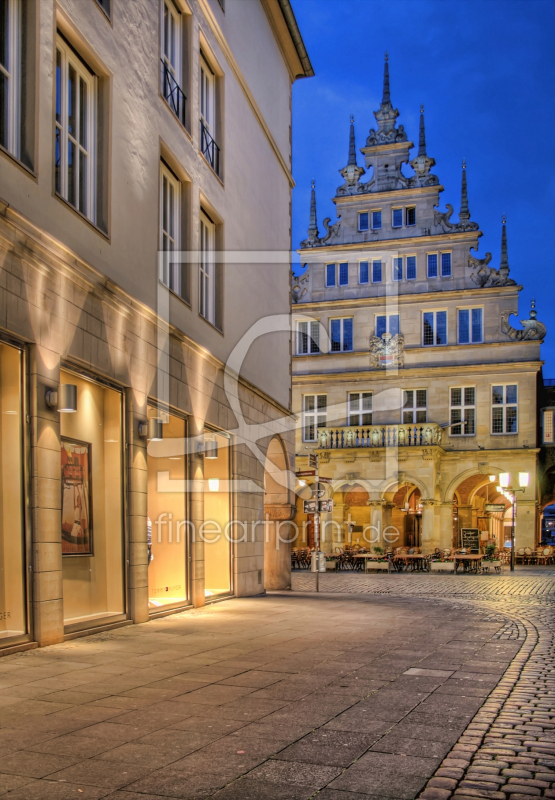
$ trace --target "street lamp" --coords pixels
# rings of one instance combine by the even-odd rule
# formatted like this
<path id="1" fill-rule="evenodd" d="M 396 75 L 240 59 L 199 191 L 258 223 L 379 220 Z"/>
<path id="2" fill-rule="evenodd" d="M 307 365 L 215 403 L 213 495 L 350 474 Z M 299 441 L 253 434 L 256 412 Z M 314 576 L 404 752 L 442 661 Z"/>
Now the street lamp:
<path id="1" fill-rule="evenodd" d="M 511 543 L 511 555 L 510 570 L 514 572 L 515 566 L 515 520 L 516 498 L 516 492 L 524 492 L 529 484 L 530 477 L 529 473 L 523 472 L 519 472 L 519 488 L 511 488 L 510 473 L 499 473 L 499 485 L 496 489 L 507 498 L 512 503 Z M 495 479 L 495 476 L 489 476 L 492 483 Z"/>

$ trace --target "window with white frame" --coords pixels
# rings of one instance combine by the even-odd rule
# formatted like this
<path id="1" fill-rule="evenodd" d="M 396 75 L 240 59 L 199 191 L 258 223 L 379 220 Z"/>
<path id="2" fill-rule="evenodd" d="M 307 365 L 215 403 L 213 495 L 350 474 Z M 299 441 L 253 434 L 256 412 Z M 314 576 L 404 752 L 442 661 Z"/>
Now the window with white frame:
<path id="1" fill-rule="evenodd" d="M 199 277 L 199 308 L 201 316 L 214 325 L 216 321 L 216 276 L 215 253 L 215 225 L 205 212 L 201 211 L 200 216 L 200 254 Z"/>
<path id="2" fill-rule="evenodd" d="M 372 425 L 373 396 L 371 392 L 358 392 L 354 393 L 349 393 L 348 401 L 349 407 L 348 422 L 349 426 L 367 426 Z"/>
<path id="3" fill-rule="evenodd" d="M 331 264 L 326 264 L 325 271 L 326 269 L 326 288 L 331 288 L 336 286 L 336 267 L 335 263 Z"/>
<path id="4" fill-rule="evenodd" d="M 394 281 L 403 281 L 403 257 L 393 257 L 393 265 L 392 276 Z"/>
<path id="5" fill-rule="evenodd" d="M 94 223 L 96 219 L 95 201 L 96 195 L 96 178 L 95 167 L 97 122 L 96 117 L 97 81 L 95 76 L 61 37 L 58 37 L 56 48 L 56 118 L 55 141 L 55 187 L 57 194 Z"/>
<path id="6" fill-rule="evenodd" d="M 410 255 L 406 257 L 406 280 L 416 280 L 416 255 Z"/>
<path id="7" fill-rule="evenodd" d="M 383 278 L 382 261 L 380 260 L 376 260 L 372 262 L 372 283 L 381 283 Z"/>
<path id="8" fill-rule="evenodd" d="M 327 426 L 327 394 L 313 394 L 311 395 L 304 395 L 303 400 L 303 441 L 308 442 L 314 442 L 318 440 L 318 430 Z"/>
<path id="9" fill-rule="evenodd" d="M 555 444 L 555 410 L 551 408 L 547 409 L 543 409 L 542 414 L 542 444 Z"/>
<path id="10" fill-rule="evenodd" d="M 175 254 L 181 250 L 180 233 L 181 201 L 181 183 L 165 164 L 161 162 L 160 175 L 160 226 L 159 245 L 161 253 L 161 272 L 160 279 L 163 284 L 177 294 L 181 296 L 181 264 L 173 260 Z"/>
<path id="11" fill-rule="evenodd" d="M 395 337 L 400 331 L 400 318 L 399 314 L 391 314 L 387 315 L 376 315 L 376 336 L 381 337 L 384 333 L 388 333 Z"/>
<path id="12" fill-rule="evenodd" d="M 185 96 L 182 90 L 182 16 L 171 0 L 161 0 L 161 20 L 160 24 L 161 36 L 161 84 L 162 94 L 171 109 L 181 122 L 185 125 Z"/>
<path id="13" fill-rule="evenodd" d="M 200 60 L 200 134 L 201 152 L 218 176 L 220 172 L 220 149 L 215 139 L 217 126 L 216 111 L 216 78 L 214 73 L 207 61 L 201 53 Z"/>
<path id="14" fill-rule="evenodd" d="M 451 256 L 451 252 L 441 252 L 441 277 L 451 277 L 452 273 Z"/>
<path id="15" fill-rule="evenodd" d="M 320 326 L 318 321 L 310 320 L 303 320 L 297 322 L 297 352 L 299 355 L 320 353 Z"/>
<path id="16" fill-rule="evenodd" d="M 483 342 L 483 308 L 473 308 L 469 309 L 458 309 L 458 342 L 462 344 L 469 343 L 479 343 Z"/>
<path id="17" fill-rule="evenodd" d="M 425 423 L 427 420 L 427 389 L 418 389 L 416 390 L 405 390 L 403 394 L 404 399 L 402 413 L 402 421 L 404 424 Z"/>
<path id="18" fill-rule="evenodd" d="M 360 261 L 359 264 L 359 284 L 369 284 L 369 261 Z"/>
<path id="19" fill-rule="evenodd" d="M 348 272 L 349 264 L 344 262 L 339 264 L 339 286 L 344 286 L 348 285 L 349 281 L 349 274 Z"/>
<path id="20" fill-rule="evenodd" d="M 416 226 L 416 207 L 408 207 L 405 211 L 406 226 Z"/>
<path id="21" fill-rule="evenodd" d="M 372 229 L 377 230 L 381 229 L 382 225 L 382 214 L 381 210 L 377 210 L 372 212 Z"/>
<path id="22" fill-rule="evenodd" d="M 476 429 L 476 387 L 452 387 L 450 390 L 450 436 L 465 436 L 475 435 Z"/>
<path id="23" fill-rule="evenodd" d="M 514 384 L 507 385 L 492 385 L 492 434 L 516 434 L 518 431 L 518 386 Z"/>
<path id="24" fill-rule="evenodd" d="M 431 311 L 429 312 L 423 312 L 422 319 L 423 328 L 422 333 L 422 342 L 423 346 L 447 345 L 447 311 Z"/>
<path id="25" fill-rule="evenodd" d="M 427 278 L 438 278 L 438 253 L 428 253 L 427 256 Z"/>
<path id="26" fill-rule="evenodd" d="M 368 212 L 360 212 L 358 216 L 358 231 L 369 231 L 369 216 Z"/>
<path id="27" fill-rule="evenodd" d="M 393 208 L 392 211 L 392 227 L 397 228 L 402 227 L 403 221 L 403 208 Z"/>
<path id="28" fill-rule="evenodd" d="M 330 320 L 330 352 L 347 352 L 353 350 L 353 318 L 339 318 Z"/>
<path id="29" fill-rule="evenodd" d="M 0 0 L 0 144 L 16 158 L 20 158 L 21 132 L 21 83 L 22 14 L 22 0 Z"/>

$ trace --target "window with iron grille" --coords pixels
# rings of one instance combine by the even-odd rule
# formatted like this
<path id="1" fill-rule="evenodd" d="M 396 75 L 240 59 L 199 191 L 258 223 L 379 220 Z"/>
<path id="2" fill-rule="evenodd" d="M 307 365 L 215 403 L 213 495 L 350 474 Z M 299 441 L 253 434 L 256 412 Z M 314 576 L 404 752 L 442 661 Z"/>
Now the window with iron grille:
<path id="1" fill-rule="evenodd" d="M 404 402 L 402 412 L 402 421 L 404 424 L 425 423 L 427 420 L 427 389 L 415 390 L 404 390 Z"/>
<path id="2" fill-rule="evenodd" d="M 182 31 L 183 25 L 182 16 L 171 0 L 161 0 L 161 19 L 160 23 L 161 37 L 161 91 L 164 98 L 181 123 L 185 126 L 186 97 L 182 89 L 183 82 L 182 65 Z"/>
<path id="3" fill-rule="evenodd" d="M 371 392 L 359 392 L 355 393 L 349 393 L 348 401 L 349 405 L 348 423 L 350 427 L 357 426 L 367 426 L 372 425 L 372 419 L 373 397 Z"/>
<path id="4" fill-rule="evenodd" d="M 313 442 L 318 440 L 318 430 L 327 426 L 327 394 L 313 394 L 311 395 L 304 395 L 303 400 L 303 442 Z"/>
<path id="5" fill-rule="evenodd" d="M 339 318 L 330 320 L 330 346 L 331 352 L 344 352 L 353 350 L 353 318 Z"/>
<path id="6" fill-rule="evenodd" d="M 450 390 L 450 435 L 453 436 L 475 435 L 476 429 L 476 387 L 452 387 Z"/>
<path id="7" fill-rule="evenodd" d="M 397 314 L 392 314 L 390 315 L 380 315 L 376 316 L 376 336 L 381 337 L 384 333 L 388 333 L 395 337 L 400 331 L 400 316 Z"/>
<path id="8" fill-rule="evenodd" d="M 437 311 L 435 312 L 423 312 L 423 321 L 422 342 L 424 346 L 447 345 L 447 311 Z"/>
<path id="9" fill-rule="evenodd" d="M 462 344 L 467 343 L 481 343 L 483 340 L 483 312 L 482 308 L 474 308 L 470 309 L 459 309 L 458 314 L 458 342 Z"/>
<path id="10" fill-rule="evenodd" d="M 492 434 L 514 434 L 518 433 L 518 386 L 513 384 L 508 385 L 492 385 Z"/>
<path id="11" fill-rule="evenodd" d="M 360 261 L 359 264 L 359 284 L 369 284 L 369 261 Z"/>
<path id="12" fill-rule="evenodd" d="M 319 339 L 319 321 L 300 321 L 297 325 L 297 352 L 299 355 L 308 354 L 315 354 L 320 352 Z"/>
<path id="13" fill-rule="evenodd" d="M 216 174 L 220 175 L 220 148 L 216 142 L 216 133 L 218 124 L 216 98 L 216 75 L 201 52 L 199 73 L 200 83 L 200 150 Z"/>

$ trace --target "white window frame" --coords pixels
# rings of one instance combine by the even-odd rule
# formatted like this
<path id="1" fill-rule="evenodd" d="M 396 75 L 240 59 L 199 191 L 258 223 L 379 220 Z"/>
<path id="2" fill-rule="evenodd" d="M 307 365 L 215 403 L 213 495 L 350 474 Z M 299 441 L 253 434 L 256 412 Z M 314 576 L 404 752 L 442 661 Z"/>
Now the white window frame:
<path id="1" fill-rule="evenodd" d="M 374 316 L 374 327 L 375 335 L 378 336 L 377 330 L 378 318 L 386 317 L 386 329 L 385 333 L 390 333 L 390 319 L 393 317 L 399 317 L 399 333 L 401 329 L 401 323 L 399 311 L 395 313 L 376 313 Z"/>
<path id="2" fill-rule="evenodd" d="M 470 344 L 480 344 L 484 342 L 484 306 L 474 306 L 466 307 L 457 308 L 457 343 L 465 345 Z M 481 337 L 478 342 L 472 341 L 472 310 L 479 310 L 482 312 L 481 317 Z M 469 342 L 461 342 L 460 333 L 460 311 L 469 311 Z"/>
<path id="3" fill-rule="evenodd" d="M 422 310 L 421 315 L 421 341 L 423 347 L 441 347 L 449 345 L 449 320 L 448 309 L 444 308 L 436 309 Z M 434 321 L 433 334 L 434 341 L 431 345 L 424 342 L 424 328 L 425 314 L 433 314 Z M 445 327 L 446 335 L 446 342 L 439 344 L 436 342 L 437 334 L 437 313 L 446 313 L 446 323 Z"/>
<path id="4" fill-rule="evenodd" d="M 56 115 L 55 128 L 55 140 L 54 145 L 56 149 L 56 139 L 59 135 L 59 185 L 57 192 L 68 204 L 92 222 L 96 223 L 96 139 L 97 117 L 97 79 L 61 37 L 57 35 L 55 52 L 60 54 L 60 69 L 61 73 L 60 88 L 60 121 Z M 75 70 L 77 88 L 82 80 L 87 89 L 88 110 L 85 134 L 88 148 L 80 144 L 73 134 L 69 134 L 68 105 L 68 76 L 70 67 Z M 70 142 L 79 153 L 84 152 L 87 159 L 86 170 L 87 190 L 85 194 L 85 209 L 79 208 L 79 170 L 77 170 L 75 205 L 69 198 L 69 187 L 68 152 Z M 74 116 L 78 120 L 80 109 L 79 88 L 76 89 L 77 109 Z"/>
<path id="5" fill-rule="evenodd" d="M 542 411 L 542 444 L 555 444 L 555 408 L 544 408 Z"/>
<path id="6" fill-rule="evenodd" d="M 392 256 L 392 265 L 391 269 L 392 281 L 398 283 L 405 279 L 405 269 L 404 256 Z M 401 261 L 401 278 L 396 278 L 396 263 L 397 259 Z"/>
<path id="7" fill-rule="evenodd" d="M 359 211 L 358 214 L 358 231 L 361 232 L 368 232 L 370 229 L 371 220 L 370 217 L 370 212 L 368 211 Z M 368 217 L 367 222 L 368 224 L 366 228 L 362 228 L 361 225 L 361 216 L 365 214 Z"/>
<path id="8" fill-rule="evenodd" d="M 519 411 L 518 407 L 519 399 L 519 384 L 514 382 L 509 384 L 493 383 L 490 386 L 490 396 L 491 412 L 490 416 L 491 434 L 493 436 L 507 435 L 511 436 L 518 435 L 519 419 Z M 507 410 L 510 408 L 516 408 L 516 431 L 507 431 Z M 494 409 L 503 409 L 503 431 L 494 431 Z M 503 403 L 493 403 L 493 391 L 494 387 L 502 387 L 503 391 Z M 516 402 L 506 402 L 506 391 L 508 386 L 514 386 L 516 389 Z"/>
<path id="9" fill-rule="evenodd" d="M 371 284 L 371 261 L 366 259 L 362 259 L 362 260 L 358 262 L 358 284 L 364 286 Z M 368 280 L 363 282 L 361 278 L 362 273 L 361 266 L 364 262 L 367 266 L 368 276 Z"/>
<path id="10" fill-rule="evenodd" d="M 407 389 L 403 390 L 403 405 L 401 411 L 401 418 L 402 424 L 418 425 L 427 423 L 427 388 L 420 388 L 418 389 Z M 424 406 L 418 404 L 418 392 L 424 392 L 426 403 Z M 424 419 L 417 420 L 419 414 L 424 415 Z M 412 421 L 405 418 L 412 414 L 413 418 Z"/>
<path id="11" fill-rule="evenodd" d="M 370 274 L 372 284 L 380 284 L 385 282 L 384 280 L 385 262 L 381 259 L 374 259 L 370 262 L 371 270 L 371 276 Z M 382 264 L 381 265 L 381 276 L 379 281 L 374 281 L 374 264 L 378 263 Z"/>
<path id="12" fill-rule="evenodd" d="M 442 278 L 449 278 L 453 277 L 453 254 L 451 250 L 445 251 L 440 251 L 438 261 L 438 276 Z M 450 255 L 450 271 L 449 275 L 443 275 L 443 255 Z"/>
<path id="13" fill-rule="evenodd" d="M 349 427 L 364 427 L 373 425 L 373 392 L 349 392 L 347 399 L 347 423 Z"/>
<path id="14" fill-rule="evenodd" d="M 171 257 L 166 257 L 165 253 L 173 253 L 181 251 L 181 183 L 162 161 L 160 167 L 159 233 L 159 247 L 161 255 L 161 268 L 160 281 L 173 292 L 181 296 L 181 267 L 180 263 L 172 261 Z"/>
<path id="15" fill-rule="evenodd" d="M 383 226 L 383 212 L 381 208 L 371 210 L 371 221 L 370 219 L 371 230 L 381 230 Z M 380 214 L 380 226 L 374 226 L 374 214 Z"/>
<path id="16" fill-rule="evenodd" d="M 216 290 L 215 261 L 215 240 L 216 226 L 205 212 L 201 210 L 199 224 L 200 252 L 199 275 L 199 312 L 202 317 L 211 324 L 215 326 Z"/>
<path id="17" fill-rule="evenodd" d="M 329 352 L 332 353 L 354 352 L 354 317 L 350 316 L 343 317 L 332 317 L 329 321 Z M 332 349 L 333 344 L 332 335 L 332 323 L 339 320 L 340 324 L 340 350 L 335 350 Z M 344 349 L 345 343 L 345 334 L 344 329 L 346 320 L 352 320 L 352 345 L 351 349 L 347 350 Z"/>
<path id="18" fill-rule="evenodd" d="M 6 65 L 0 64 L 0 73 L 7 79 L 6 89 L 6 139 L 4 146 L 15 158 L 20 159 L 21 129 L 21 39 L 23 34 L 22 27 L 22 13 L 21 0 L 7 0 L 7 29 L 5 33 L 7 54 Z"/>
<path id="19" fill-rule="evenodd" d="M 297 327 L 297 355 L 312 355 L 321 353 L 320 344 L 320 324 L 318 320 L 297 320 L 296 329 Z"/>
<path id="20" fill-rule="evenodd" d="M 308 394 L 303 396 L 303 408 L 302 431 L 302 436 L 303 442 L 318 442 L 318 430 L 327 427 L 327 394 Z M 307 410 L 307 401 L 310 397 L 314 400 L 314 408 L 311 410 Z M 312 426 L 314 430 L 314 437 L 307 436 L 307 428 Z M 319 399 L 324 397 L 324 409 L 319 409 Z"/>
<path id="21" fill-rule="evenodd" d="M 215 87 L 216 83 L 216 77 L 212 69 L 201 51 L 200 57 L 199 74 L 200 87 L 199 85 L 199 108 L 201 120 L 213 139 L 215 139 L 216 119 Z"/>
<path id="22" fill-rule="evenodd" d="M 163 65 L 165 65 L 179 87 L 182 88 L 182 14 L 170 0 L 160 0 L 160 50 L 162 62 L 161 81 L 162 93 L 165 98 L 164 72 Z M 166 20 L 173 22 L 173 31 L 167 37 Z M 171 48 L 167 46 L 169 38 L 172 38 Z M 167 51 L 171 49 L 173 53 Z"/>
<path id="23" fill-rule="evenodd" d="M 391 212 L 391 225 L 393 229 L 398 229 L 403 227 L 404 218 L 403 207 L 392 207 Z M 401 215 L 401 224 L 399 225 L 395 225 L 394 222 L 394 212 L 396 211 L 400 211 Z"/>
<path id="24" fill-rule="evenodd" d="M 455 386 L 449 387 L 450 421 L 449 435 L 454 437 L 475 436 L 476 432 L 477 387 L 475 386 Z M 453 391 L 461 391 L 461 404 L 453 404 Z M 473 390 L 473 403 L 467 403 L 467 391 Z M 472 430 L 470 430 L 470 421 L 472 418 Z"/>

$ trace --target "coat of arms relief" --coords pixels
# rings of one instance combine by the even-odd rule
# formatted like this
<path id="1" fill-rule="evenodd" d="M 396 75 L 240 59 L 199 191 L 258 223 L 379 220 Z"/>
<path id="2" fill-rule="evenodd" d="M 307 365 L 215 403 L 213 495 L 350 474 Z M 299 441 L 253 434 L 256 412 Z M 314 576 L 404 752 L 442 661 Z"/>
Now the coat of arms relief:
<path id="1" fill-rule="evenodd" d="M 394 336 L 388 333 L 384 333 L 381 337 L 375 336 L 371 336 L 369 345 L 370 355 L 370 365 L 374 368 L 404 367 L 404 338 L 403 334 L 399 333 Z"/>

